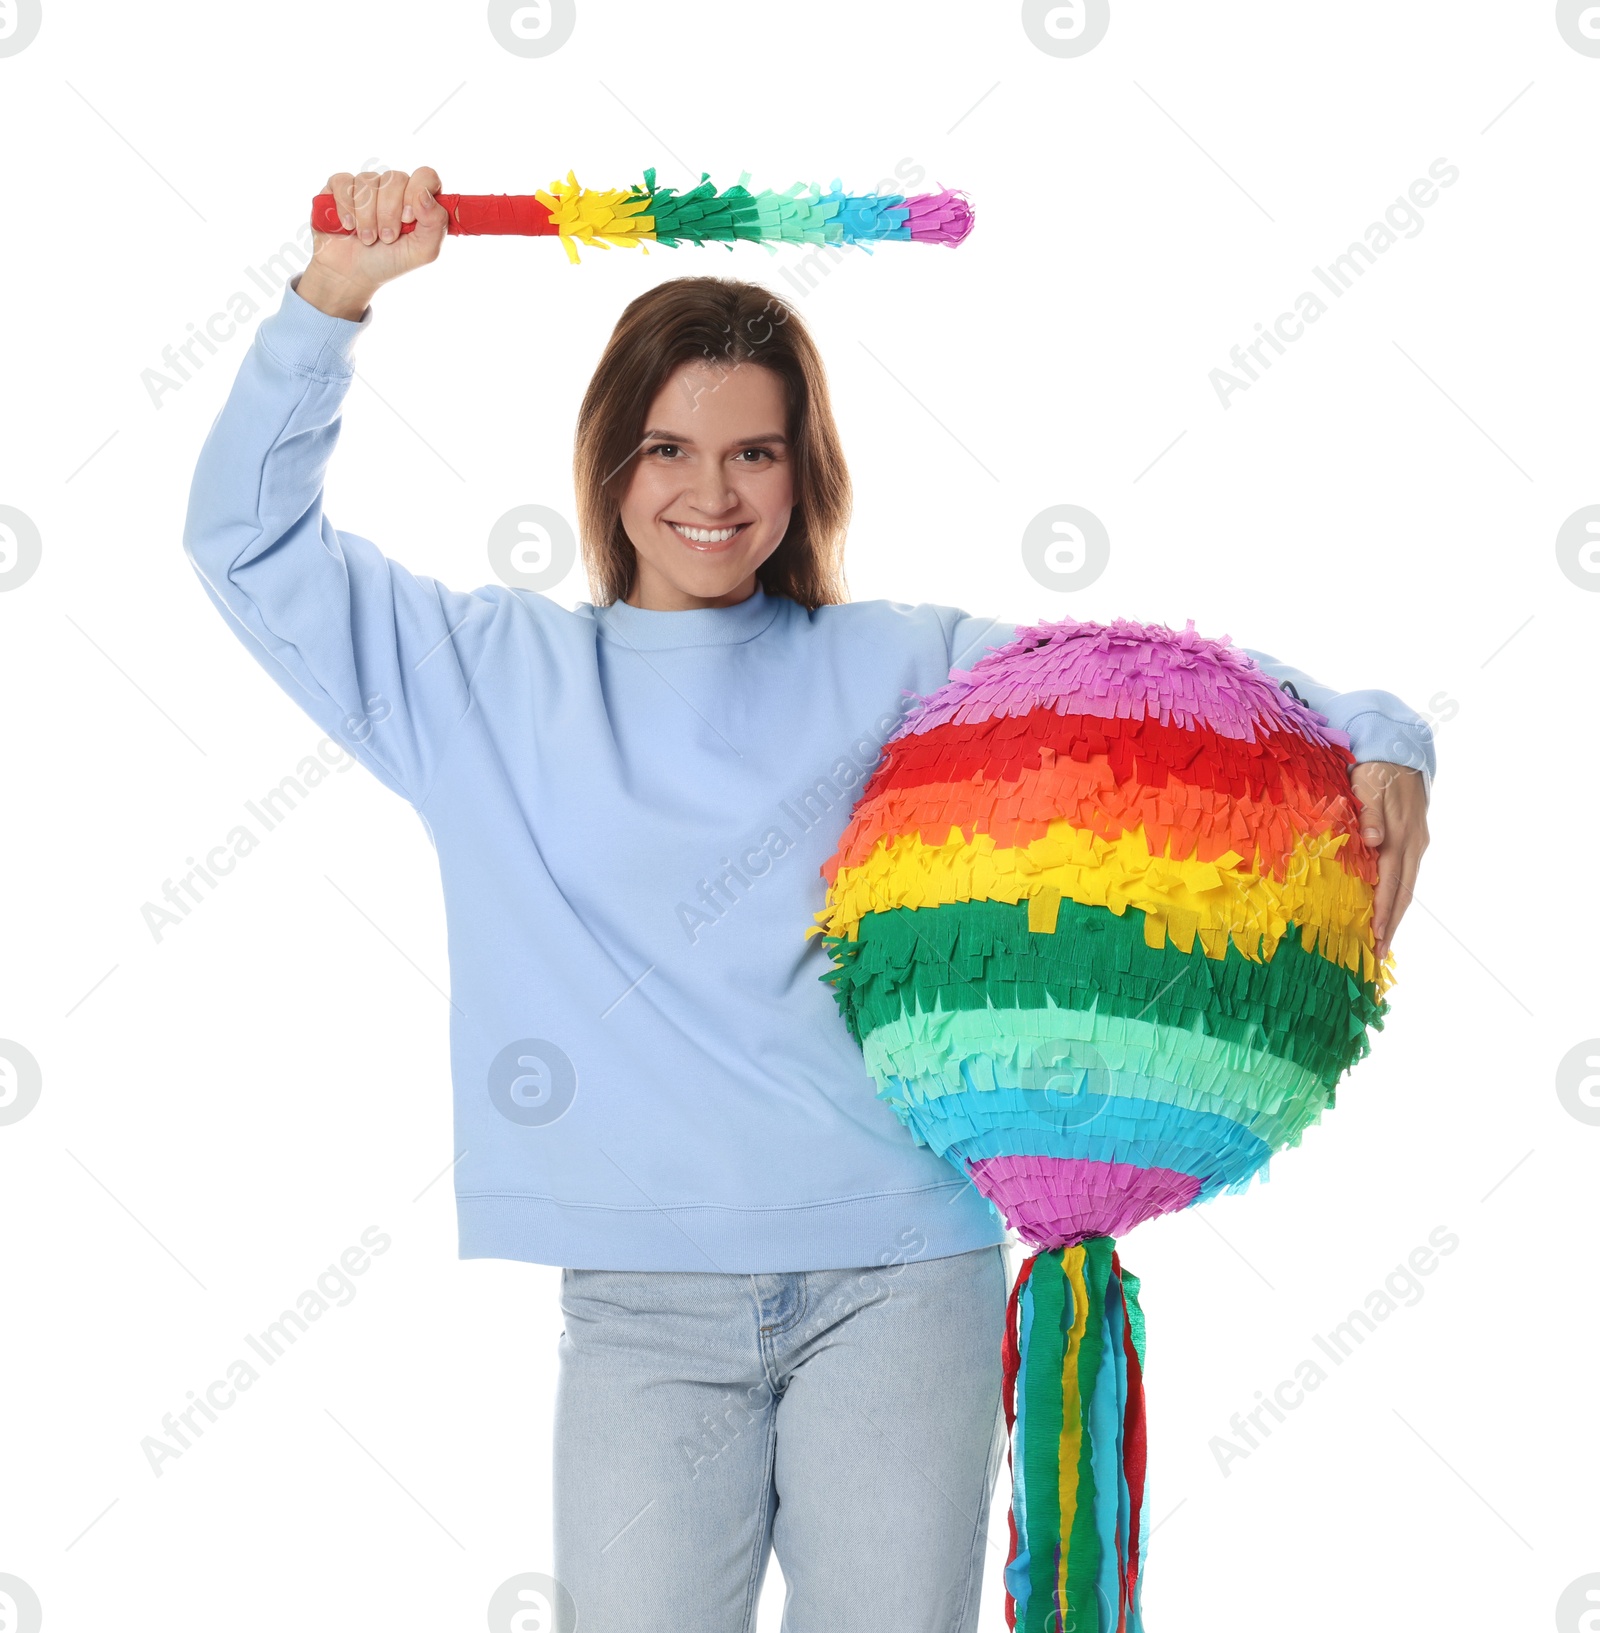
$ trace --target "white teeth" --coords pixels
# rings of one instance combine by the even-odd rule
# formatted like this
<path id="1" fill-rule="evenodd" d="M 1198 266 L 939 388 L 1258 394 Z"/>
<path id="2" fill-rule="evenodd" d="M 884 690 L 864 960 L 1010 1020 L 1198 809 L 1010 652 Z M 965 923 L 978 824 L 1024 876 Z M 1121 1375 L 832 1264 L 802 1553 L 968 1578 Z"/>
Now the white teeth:
<path id="1" fill-rule="evenodd" d="M 739 530 L 738 526 L 714 530 L 693 528 L 674 523 L 669 523 L 679 534 L 692 542 L 703 543 L 721 543 L 731 539 Z"/>

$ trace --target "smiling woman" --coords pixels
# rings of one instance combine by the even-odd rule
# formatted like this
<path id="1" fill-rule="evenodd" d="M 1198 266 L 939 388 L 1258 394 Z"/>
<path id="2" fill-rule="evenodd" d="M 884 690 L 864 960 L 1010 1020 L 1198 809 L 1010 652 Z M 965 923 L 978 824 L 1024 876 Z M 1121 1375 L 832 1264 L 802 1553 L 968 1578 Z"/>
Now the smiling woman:
<path id="1" fill-rule="evenodd" d="M 673 611 L 738 603 L 760 586 L 811 609 L 848 600 L 841 559 L 850 507 L 850 484 L 820 356 L 799 315 L 760 286 L 732 279 L 685 277 L 659 285 L 625 307 L 598 364 L 579 411 L 573 467 L 586 565 L 600 605 L 620 600 L 637 607 Z"/>
<path id="2" fill-rule="evenodd" d="M 928 695 L 1014 634 L 1010 625 L 945 604 L 848 598 L 842 560 L 852 492 L 818 348 L 797 314 L 761 285 L 714 277 L 672 278 L 623 310 L 582 400 L 573 453 L 581 535 L 592 600 L 573 607 L 500 581 L 460 590 L 418 573 L 326 514 L 323 485 L 377 291 L 438 257 L 447 232 L 437 171 L 331 176 L 344 234 L 320 233 L 312 263 L 260 324 L 198 460 L 183 542 L 204 589 L 256 662 L 422 818 L 437 852 L 448 923 L 459 1255 L 561 1266 L 563 1325 L 553 1431 L 555 1573 L 589 1633 L 660 1626 L 747 1633 L 774 1550 L 790 1594 L 785 1627 L 851 1633 L 884 1627 L 974 1632 L 1000 1450 L 998 1352 L 1007 1321 L 1003 1227 L 973 1183 L 911 1137 L 874 1088 L 826 978 L 828 956 L 803 934 L 823 901 L 822 869 L 909 696 Z M 1434 765 L 1421 718 L 1385 692 L 1342 696 L 1281 665 L 1274 669 L 1374 762 L 1416 730 L 1419 769 Z M 1381 794 L 1362 812 L 1397 884 L 1421 852 L 1421 778 L 1390 766 L 1410 807 Z M 554 1100 L 531 1067 L 555 1060 L 573 1089 Z M 938 498 L 908 495 L 904 525 Z M 873 1269 L 895 1262 L 892 1298 Z"/>
<path id="3" fill-rule="evenodd" d="M 787 420 L 783 383 L 777 375 L 755 364 L 737 364 L 731 372 L 693 361 L 676 368 L 650 408 L 651 422 L 691 425 L 695 433 L 654 427 L 645 431 L 620 508 L 620 521 L 636 556 L 634 583 L 626 599 L 635 606 L 661 610 L 728 604 L 745 599 L 754 589 L 756 571 L 778 547 L 790 522 L 794 495 L 786 437 L 780 428 Z M 753 436 L 738 434 L 753 425 L 776 427 Z"/>

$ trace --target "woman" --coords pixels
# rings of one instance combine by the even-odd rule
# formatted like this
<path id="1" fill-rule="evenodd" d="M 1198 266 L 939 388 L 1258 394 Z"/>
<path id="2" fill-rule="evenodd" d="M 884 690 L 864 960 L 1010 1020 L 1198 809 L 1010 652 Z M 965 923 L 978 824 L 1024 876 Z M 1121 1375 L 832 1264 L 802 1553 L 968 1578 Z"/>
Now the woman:
<path id="1" fill-rule="evenodd" d="M 976 1622 L 989 1500 L 1000 1451 L 997 1361 L 1007 1287 L 1001 1229 L 986 1203 L 878 1102 L 805 932 L 822 900 L 818 872 L 909 693 L 927 693 L 1012 631 L 946 606 L 846 601 L 840 560 L 850 492 L 819 358 L 798 317 L 756 285 L 682 278 L 643 294 L 625 310 L 583 400 L 574 459 L 586 563 L 597 600 L 569 612 L 542 596 L 493 584 L 464 594 L 412 573 L 324 518 L 320 496 L 358 336 L 380 285 L 437 257 L 445 232 L 436 171 L 330 178 L 347 236 L 319 237 L 312 263 L 260 329 L 199 459 L 184 544 L 211 597 L 282 686 L 420 814 L 438 851 L 448 916 L 460 1253 L 563 1266 L 555 1452 L 555 1570 L 588 1633 L 646 1624 L 742 1633 L 752 1625 L 770 1543 L 783 1563 L 791 1633 L 893 1628 L 970 1630 Z M 1426 835 L 1427 726 L 1387 693 L 1337 694 L 1263 659 L 1354 738 L 1366 824 L 1384 864 L 1376 927 L 1385 946 L 1402 914 Z"/>

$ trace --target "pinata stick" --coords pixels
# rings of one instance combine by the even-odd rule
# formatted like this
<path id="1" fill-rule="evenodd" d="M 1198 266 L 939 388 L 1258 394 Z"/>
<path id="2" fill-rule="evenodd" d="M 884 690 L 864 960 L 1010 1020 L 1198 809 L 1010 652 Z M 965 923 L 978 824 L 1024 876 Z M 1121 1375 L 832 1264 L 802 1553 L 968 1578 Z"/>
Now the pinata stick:
<path id="1" fill-rule="evenodd" d="M 650 242 L 668 245 L 746 240 L 762 243 L 856 244 L 866 249 L 873 242 L 902 241 L 958 245 L 971 229 L 974 214 L 964 194 L 948 189 L 928 194 L 844 194 L 837 178 L 827 193 L 815 184 L 796 183 L 784 193 L 747 190 L 748 172 L 733 186 L 718 192 L 703 172 L 701 184 L 685 192 L 656 185 L 654 168 L 644 170 L 644 185 L 621 190 L 589 189 L 578 184 L 574 173 L 531 195 L 437 194 L 449 217 L 447 231 L 454 235 L 558 236 L 571 262 L 578 262 L 577 243 L 647 249 Z M 312 201 L 312 224 L 320 233 L 344 234 L 333 195 L 321 193 Z M 413 231 L 417 223 L 402 223 L 401 233 Z"/>
<path id="2" fill-rule="evenodd" d="M 478 195 L 439 193 L 435 201 L 449 213 L 447 232 L 452 235 L 485 235 L 540 236 L 556 234 L 557 228 L 549 210 L 532 195 Z M 318 232 L 347 236 L 340 222 L 336 202 L 332 193 L 321 193 L 312 200 L 312 224 Z M 414 232 L 417 222 L 401 223 L 400 232 Z"/>

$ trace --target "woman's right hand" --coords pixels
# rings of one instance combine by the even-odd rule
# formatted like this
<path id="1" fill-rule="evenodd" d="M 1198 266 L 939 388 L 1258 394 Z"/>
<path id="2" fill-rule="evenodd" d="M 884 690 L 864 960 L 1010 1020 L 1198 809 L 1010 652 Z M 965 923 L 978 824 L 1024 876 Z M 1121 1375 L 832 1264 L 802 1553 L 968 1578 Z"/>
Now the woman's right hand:
<path id="1" fill-rule="evenodd" d="M 376 290 L 387 282 L 436 259 L 446 233 L 448 214 L 435 200 L 441 181 L 436 170 L 426 166 L 410 174 L 401 171 L 338 173 L 330 177 L 324 191 L 332 194 L 346 234 L 315 233 L 312 260 L 296 285 L 296 294 L 330 315 L 359 321 Z M 402 223 L 417 222 L 413 232 L 401 233 Z"/>

